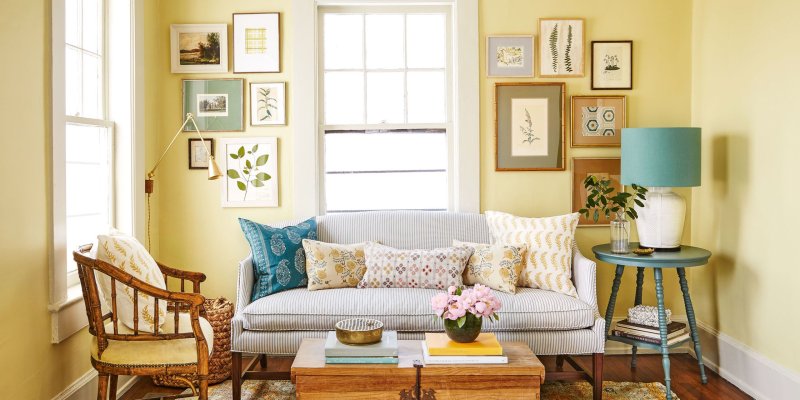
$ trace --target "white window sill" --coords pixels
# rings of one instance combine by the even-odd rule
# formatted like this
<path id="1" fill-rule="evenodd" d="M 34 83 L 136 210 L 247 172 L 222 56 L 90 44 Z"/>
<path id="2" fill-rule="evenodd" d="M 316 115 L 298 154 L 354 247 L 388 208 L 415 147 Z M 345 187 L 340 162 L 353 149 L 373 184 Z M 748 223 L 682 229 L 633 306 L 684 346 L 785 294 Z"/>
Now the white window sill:
<path id="1" fill-rule="evenodd" d="M 51 314 L 51 343 L 59 343 L 81 330 L 88 325 L 83 298 L 83 294 L 80 285 L 73 285 L 67 289 L 67 298 L 57 303 L 50 304 L 48 308 Z"/>

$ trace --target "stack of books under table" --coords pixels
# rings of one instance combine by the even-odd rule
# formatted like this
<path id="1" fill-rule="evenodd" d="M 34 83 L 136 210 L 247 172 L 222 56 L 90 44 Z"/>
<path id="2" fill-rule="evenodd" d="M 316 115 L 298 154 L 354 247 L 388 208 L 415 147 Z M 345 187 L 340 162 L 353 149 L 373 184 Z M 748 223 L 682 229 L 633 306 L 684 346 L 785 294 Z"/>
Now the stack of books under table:
<path id="1" fill-rule="evenodd" d="M 626 319 L 616 323 L 611 335 L 659 345 L 661 344 L 661 340 L 659 328 L 657 327 L 633 323 Z M 673 321 L 667 327 L 667 344 L 670 345 L 681 342 L 689 338 L 689 333 L 686 328 L 686 324 Z"/>
<path id="2" fill-rule="evenodd" d="M 450 340 L 445 333 L 425 333 L 425 339 L 422 343 L 423 352 L 423 356 L 425 364 L 508 364 L 508 359 L 494 333 L 481 333 L 475 342 L 467 343 L 460 343 Z"/>
<path id="3" fill-rule="evenodd" d="M 325 356 L 327 364 L 398 364 L 398 344 L 396 331 L 383 331 L 381 341 L 373 344 L 365 345 L 349 345 L 339 342 L 336 337 L 336 332 L 332 331 L 328 333 L 325 346 Z"/>

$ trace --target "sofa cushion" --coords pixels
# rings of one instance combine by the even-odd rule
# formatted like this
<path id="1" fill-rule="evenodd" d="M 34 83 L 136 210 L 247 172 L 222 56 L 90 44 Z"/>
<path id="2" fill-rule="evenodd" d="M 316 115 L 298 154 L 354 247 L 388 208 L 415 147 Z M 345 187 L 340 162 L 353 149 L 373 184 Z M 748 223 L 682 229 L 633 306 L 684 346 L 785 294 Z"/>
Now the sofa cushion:
<path id="1" fill-rule="evenodd" d="M 382 245 L 377 243 L 368 242 L 365 246 L 365 258 L 367 270 L 357 288 L 433 288 L 442 290 L 452 286 L 462 286 L 462 274 L 468 260 L 472 253 L 472 249 L 460 247 L 450 247 L 431 249 L 404 250 Z"/>
<path id="2" fill-rule="evenodd" d="M 513 245 L 472 243 L 453 240 L 453 246 L 468 247 L 473 249 L 473 253 L 463 273 L 463 281 L 465 285 L 482 284 L 492 289 L 512 294 L 516 292 L 516 286 L 523 266 L 526 247 Z"/>
<path id="3" fill-rule="evenodd" d="M 355 287 L 363 277 L 366 271 L 364 248 L 365 243 L 361 243 L 346 245 L 342 244 L 326 243 L 305 238 L 302 242 L 306 257 L 306 269 L 308 276 L 308 290 L 331 289 L 336 288 Z"/>
<path id="4" fill-rule="evenodd" d="M 244 329 L 266 331 L 309 331 L 332 330 L 336 322 L 350 317 L 369 317 L 378 319 L 385 324 L 385 329 L 406 332 L 443 331 L 442 321 L 435 319 L 429 300 L 441 290 L 431 289 L 391 288 L 362 289 L 348 288 L 314 291 L 302 288 L 280 292 L 255 301 L 243 309 L 240 315 L 244 318 Z M 591 327 L 594 323 L 594 310 L 592 306 L 576 298 L 550 291 L 518 287 L 516 294 L 494 293 L 503 304 L 499 313 L 501 321 L 484 323 L 493 331 L 553 330 L 565 330 Z"/>

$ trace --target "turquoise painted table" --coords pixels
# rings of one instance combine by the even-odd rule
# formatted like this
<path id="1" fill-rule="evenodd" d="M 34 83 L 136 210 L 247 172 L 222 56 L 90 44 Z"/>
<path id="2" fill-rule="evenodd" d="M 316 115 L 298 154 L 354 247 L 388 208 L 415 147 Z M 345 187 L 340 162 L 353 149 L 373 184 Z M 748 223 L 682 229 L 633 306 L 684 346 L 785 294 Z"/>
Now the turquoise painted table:
<path id="1" fill-rule="evenodd" d="M 617 265 L 611 293 L 605 317 L 607 339 L 633 345 L 631 367 L 636 368 L 636 355 L 638 347 L 650 348 L 661 351 L 665 378 L 666 396 L 668 400 L 672 398 L 670 374 L 669 348 L 681 345 L 684 341 L 667 345 L 667 331 L 664 301 L 662 268 L 675 268 L 678 274 L 691 333 L 690 337 L 694 343 L 695 351 L 698 361 L 702 383 L 708 383 L 702 359 L 701 346 L 699 339 L 693 307 L 691 301 L 684 268 L 705 265 L 712 254 L 705 249 L 683 245 L 679 251 L 669 252 L 656 252 L 651 255 L 639 256 L 633 253 L 619 254 L 611 252 L 610 244 L 595 245 L 592 250 L 598 260 Z M 616 299 L 623 272 L 625 266 L 636 266 L 637 270 L 635 305 L 642 304 L 642 288 L 645 268 L 652 268 L 654 273 L 661 341 L 660 345 L 650 343 L 617 336 L 608 335 L 613 317 Z M 631 248 L 638 248 L 638 243 L 633 242 Z"/>

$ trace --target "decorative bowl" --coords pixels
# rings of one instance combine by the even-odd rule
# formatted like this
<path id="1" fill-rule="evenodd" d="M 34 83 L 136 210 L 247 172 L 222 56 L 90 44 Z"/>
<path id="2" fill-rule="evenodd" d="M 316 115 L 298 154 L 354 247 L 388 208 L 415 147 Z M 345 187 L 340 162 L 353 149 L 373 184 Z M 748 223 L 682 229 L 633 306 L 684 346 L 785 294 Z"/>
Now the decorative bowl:
<path id="1" fill-rule="evenodd" d="M 374 319 L 364 318 L 353 318 L 337 322 L 335 326 L 336 330 L 336 336 L 340 343 L 351 345 L 365 345 L 380 342 L 382 337 L 383 327 L 383 322 Z"/>
<path id="2" fill-rule="evenodd" d="M 638 248 L 632 250 L 633 253 L 640 256 L 650 255 L 653 254 L 654 250 L 653 248 Z"/>

